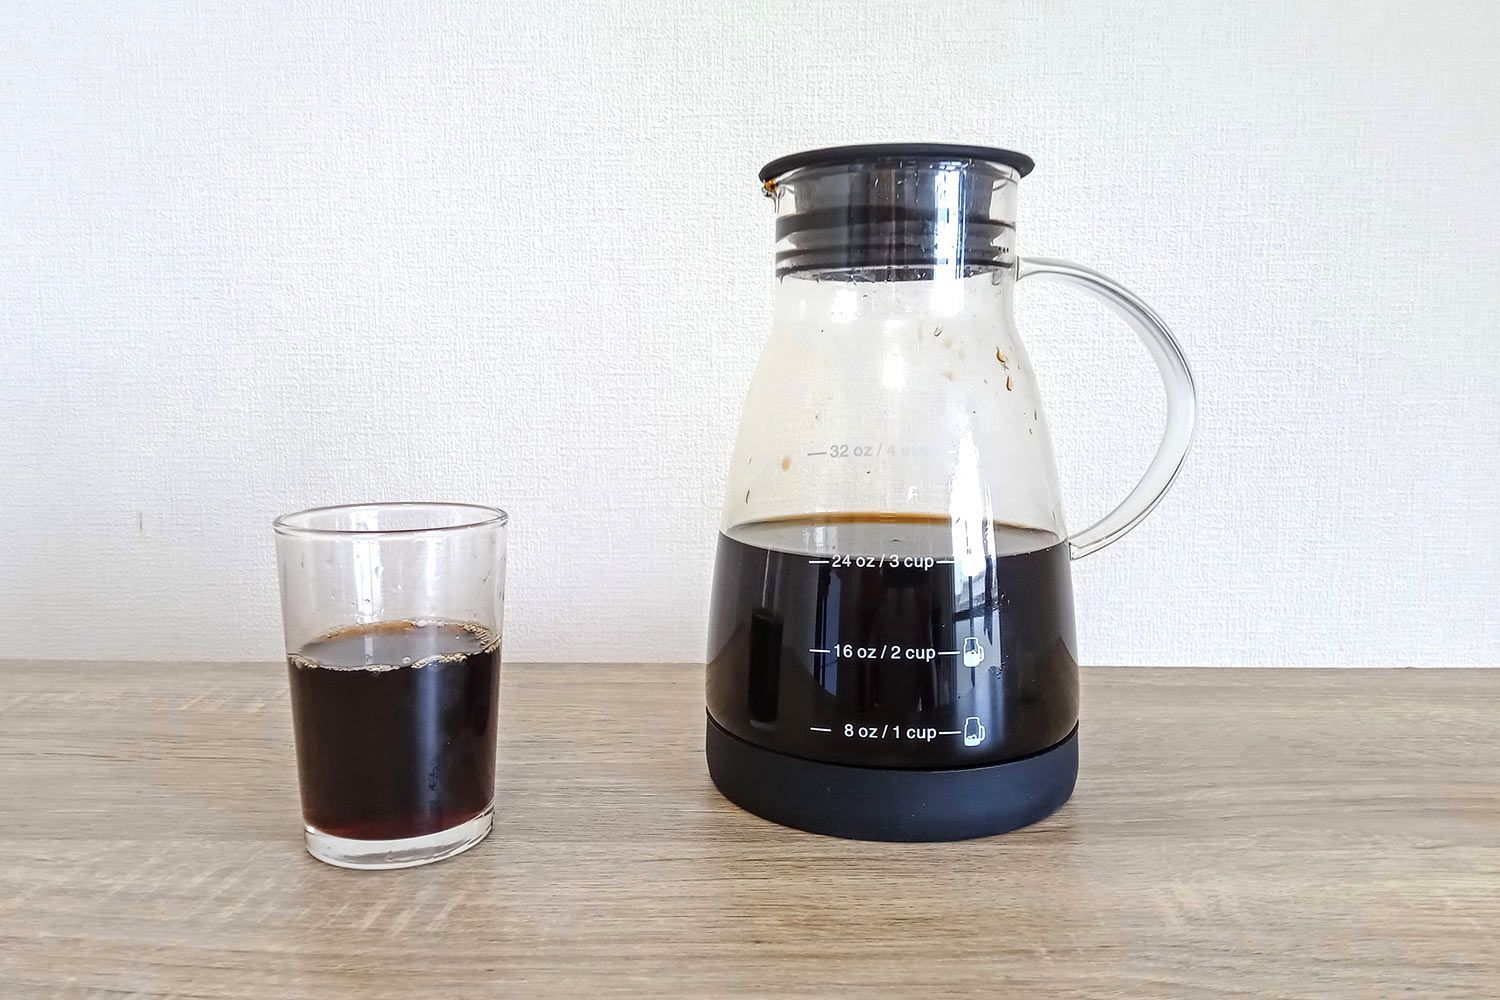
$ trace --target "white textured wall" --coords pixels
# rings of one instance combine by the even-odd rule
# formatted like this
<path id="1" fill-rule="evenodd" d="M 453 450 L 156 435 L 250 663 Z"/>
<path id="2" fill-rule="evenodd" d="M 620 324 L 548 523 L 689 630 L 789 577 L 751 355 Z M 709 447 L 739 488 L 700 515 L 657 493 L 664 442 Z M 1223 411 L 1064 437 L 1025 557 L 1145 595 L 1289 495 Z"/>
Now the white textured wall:
<path id="1" fill-rule="evenodd" d="M 514 658 L 697 659 L 720 495 L 739 402 L 768 322 L 771 231 L 753 173 L 769 157 L 819 144 L 923 138 L 1014 145 L 1039 162 L 1021 190 L 1021 251 L 1075 258 L 1109 272 L 1150 300 L 1177 330 L 1198 373 L 1203 415 L 1195 452 L 1172 495 L 1134 536 L 1076 567 L 1082 652 L 1089 662 L 1257 664 L 1500 664 L 1500 7 L 1491 0 L 1189 3 L 1043 2 L 432 3 L 257 2 L 112 4 L 6 0 L 0 21 L 0 656 L 274 657 L 280 651 L 269 518 L 298 506 L 372 498 L 453 498 L 500 503 L 514 513 L 507 653 Z M 1034 282 L 1022 289 L 1021 327 L 1045 377 L 1075 528 L 1121 496 L 1150 454 L 1162 404 L 1147 355 L 1102 315 Z"/>

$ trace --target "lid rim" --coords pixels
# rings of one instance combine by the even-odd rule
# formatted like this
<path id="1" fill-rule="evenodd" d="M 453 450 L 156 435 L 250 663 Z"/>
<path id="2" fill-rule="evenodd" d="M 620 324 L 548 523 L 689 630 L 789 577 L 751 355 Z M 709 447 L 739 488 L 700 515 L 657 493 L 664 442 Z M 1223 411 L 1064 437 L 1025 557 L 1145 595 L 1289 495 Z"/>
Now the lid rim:
<path id="1" fill-rule="evenodd" d="M 790 154 L 771 160 L 760 169 L 758 176 L 763 184 L 794 170 L 814 166 L 827 166 L 885 159 L 908 158 L 974 160 L 1000 164 L 1012 168 L 1023 178 L 1030 173 L 1035 165 L 1031 157 L 1019 152 L 1002 148 L 973 145 L 938 143 L 880 143 L 846 145 L 813 149 Z"/>

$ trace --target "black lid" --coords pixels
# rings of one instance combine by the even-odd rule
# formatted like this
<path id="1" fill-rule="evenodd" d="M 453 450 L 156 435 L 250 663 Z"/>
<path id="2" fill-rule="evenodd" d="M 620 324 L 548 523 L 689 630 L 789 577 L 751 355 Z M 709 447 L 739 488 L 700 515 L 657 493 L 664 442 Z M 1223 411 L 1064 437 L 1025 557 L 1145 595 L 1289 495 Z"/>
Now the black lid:
<path id="1" fill-rule="evenodd" d="M 764 183 L 793 170 L 813 166 L 826 166 L 889 159 L 974 160 L 1001 164 L 1013 168 L 1022 178 L 1034 169 L 1034 161 L 1024 154 L 1000 148 L 957 144 L 931 143 L 884 143 L 838 146 L 799 152 L 774 159 L 761 168 L 758 177 Z"/>

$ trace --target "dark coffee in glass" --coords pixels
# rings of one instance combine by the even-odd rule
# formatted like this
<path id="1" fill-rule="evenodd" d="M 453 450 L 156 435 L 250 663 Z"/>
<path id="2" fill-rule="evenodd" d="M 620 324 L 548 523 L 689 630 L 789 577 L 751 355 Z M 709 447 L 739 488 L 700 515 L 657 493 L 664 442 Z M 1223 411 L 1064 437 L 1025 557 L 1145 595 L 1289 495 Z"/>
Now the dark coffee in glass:
<path id="1" fill-rule="evenodd" d="M 284 516 L 274 523 L 306 848 L 317 859 L 347 868 L 380 869 L 422 865 L 458 854 L 483 840 L 492 829 L 507 514 L 491 508 L 449 503 L 393 503 L 321 508 Z"/>
<path id="2" fill-rule="evenodd" d="M 467 623 L 401 621 L 346 627 L 307 645 L 287 659 L 305 820 L 325 833 L 358 840 L 392 840 L 434 834 L 473 819 L 489 809 L 494 792 L 499 680 L 498 639 L 483 626 Z"/>

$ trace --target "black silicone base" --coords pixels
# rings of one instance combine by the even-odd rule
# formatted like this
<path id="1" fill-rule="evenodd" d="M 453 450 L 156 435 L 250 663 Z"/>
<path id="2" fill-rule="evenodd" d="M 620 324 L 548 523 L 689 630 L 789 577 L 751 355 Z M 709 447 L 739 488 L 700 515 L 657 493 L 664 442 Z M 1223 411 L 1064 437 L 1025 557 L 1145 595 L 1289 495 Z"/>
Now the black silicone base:
<path id="1" fill-rule="evenodd" d="M 1062 807 L 1073 791 L 1078 767 L 1077 728 L 1061 743 L 1031 757 L 993 765 L 941 770 L 871 768 L 821 763 L 760 748 L 729 733 L 708 718 L 706 748 L 710 776 L 724 796 L 737 805 L 770 821 L 811 832 L 853 839 L 903 842 L 960 840 L 1006 832 L 1037 822 Z"/>

